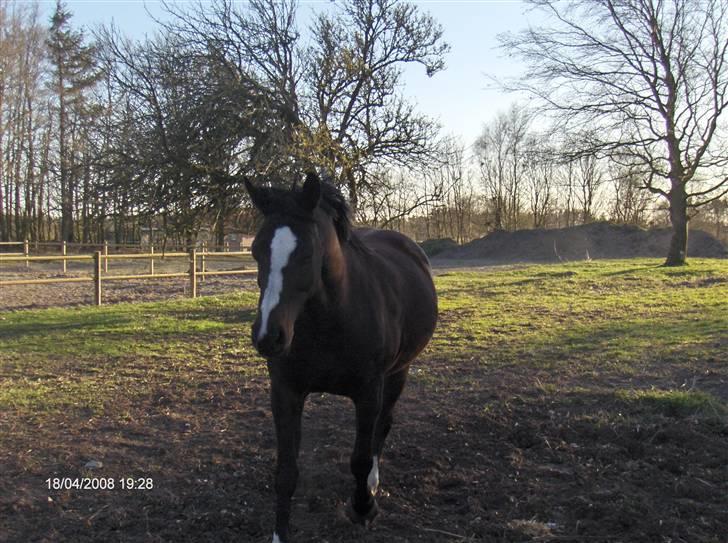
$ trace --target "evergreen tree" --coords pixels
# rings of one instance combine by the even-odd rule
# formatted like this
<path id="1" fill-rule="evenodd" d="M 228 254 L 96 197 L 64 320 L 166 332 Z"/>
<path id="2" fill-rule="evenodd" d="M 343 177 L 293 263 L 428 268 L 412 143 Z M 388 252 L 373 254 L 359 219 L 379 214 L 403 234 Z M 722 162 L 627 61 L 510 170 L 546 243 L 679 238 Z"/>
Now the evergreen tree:
<path id="1" fill-rule="evenodd" d="M 78 182 L 80 164 L 75 163 L 72 141 L 73 132 L 72 119 L 85 119 L 90 110 L 87 98 L 88 93 L 98 80 L 99 76 L 95 60 L 95 46 L 85 44 L 83 32 L 73 30 L 70 25 L 72 14 L 66 7 L 64 3 L 58 0 L 55 11 L 51 19 L 50 34 L 47 44 L 53 69 L 52 90 L 55 94 L 58 126 L 58 170 L 61 204 L 61 239 L 70 242 L 74 241 L 74 196 Z"/>

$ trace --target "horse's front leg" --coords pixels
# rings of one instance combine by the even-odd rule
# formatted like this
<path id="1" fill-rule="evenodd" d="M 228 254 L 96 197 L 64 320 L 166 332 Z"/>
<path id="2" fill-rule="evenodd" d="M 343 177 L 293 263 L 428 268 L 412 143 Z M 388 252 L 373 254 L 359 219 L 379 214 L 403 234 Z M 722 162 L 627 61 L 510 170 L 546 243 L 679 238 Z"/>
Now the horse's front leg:
<path id="1" fill-rule="evenodd" d="M 297 460 L 301 431 L 301 417 L 305 395 L 274 379 L 271 383 L 271 399 L 277 439 L 277 463 L 275 477 L 276 505 L 276 522 L 273 537 L 273 543 L 286 543 L 290 541 L 289 530 L 289 523 L 291 507 L 291 499 L 296 487 L 298 476 Z"/>
<path id="2" fill-rule="evenodd" d="M 355 478 L 355 488 L 348 513 L 351 520 L 358 523 L 363 523 L 374 518 L 378 511 L 377 505 L 374 496 L 378 482 L 378 471 L 377 460 L 374 456 L 374 430 L 382 405 L 382 383 L 379 381 L 367 388 L 367 392 L 355 400 L 356 416 L 356 439 L 353 453 L 351 459 L 351 470 Z"/>

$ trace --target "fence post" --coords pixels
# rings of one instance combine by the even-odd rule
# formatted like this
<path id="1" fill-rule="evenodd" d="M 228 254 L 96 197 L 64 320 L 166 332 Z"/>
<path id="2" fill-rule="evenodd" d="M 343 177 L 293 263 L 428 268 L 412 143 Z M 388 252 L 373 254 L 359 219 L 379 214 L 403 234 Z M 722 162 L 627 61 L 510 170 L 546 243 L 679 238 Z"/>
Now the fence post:
<path id="1" fill-rule="evenodd" d="M 102 260 L 102 255 L 100 251 L 96 251 L 94 254 L 94 301 L 96 306 L 100 306 L 102 303 L 102 297 L 101 278 L 102 268 L 101 264 Z"/>
<path id="2" fill-rule="evenodd" d="M 67 245 L 66 241 L 62 241 L 62 255 L 65 257 L 67 254 Z M 64 258 L 62 262 L 62 268 L 64 275 L 67 271 L 67 262 L 65 258 Z"/>
<path id="3" fill-rule="evenodd" d="M 30 265 L 29 260 L 27 260 L 27 258 L 29 255 L 29 242 L 26 238 L 24 241 L 23 248 L 25 258 L 26 257 L 26 269 L 29 269 Z"/>
<path id="4" fill-rule="evenodd" d="M 105 240 L 104 243 L 104 273 L 108 273 L 108 241 Z"/>
<path id="5" fill-rule="evenodd" d="M 150 243 L 150 247 L 149 248 L 151 256 L 149 266 L 149 272 L 152 276 L 154 273 L 154 248 L 153 244 Z"/>
<path id="6" fill-rule="evenodd" d="M 207 252 L 207 242 L 203 240 L 202 247 L 202 253 L 200 258 L 201 262 L 201 270 L 202 274 L 200 276 L 200 282 L 204 282 L 205 278 L 204 274 L 206 270 L 206 256 L 205 256 Z"/>
<path id="7" fill-rule="evenodd" d="M 197 298 L 197 272 L 196 267 L 197 253 L 195 248 L 190 249 L 190 267 L 189 271 L 190 285 L 190 298 Z"/>

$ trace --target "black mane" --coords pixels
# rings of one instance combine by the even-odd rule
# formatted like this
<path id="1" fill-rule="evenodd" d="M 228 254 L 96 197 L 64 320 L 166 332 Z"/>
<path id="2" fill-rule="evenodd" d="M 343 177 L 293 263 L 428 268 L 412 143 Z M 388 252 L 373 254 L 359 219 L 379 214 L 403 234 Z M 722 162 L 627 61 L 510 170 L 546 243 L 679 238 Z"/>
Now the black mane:
<path id="1" fill-rule="evenodd" d="M 351 233 L 353 226 L 351 216 L 352 214 L 350 206 L 341 193 L 335 186 L 328 181 L 321 182 L 321 200 L 319 206 L 325 213 L 331 217 L 340 240 L 348 242 L 351 238 Z"/>

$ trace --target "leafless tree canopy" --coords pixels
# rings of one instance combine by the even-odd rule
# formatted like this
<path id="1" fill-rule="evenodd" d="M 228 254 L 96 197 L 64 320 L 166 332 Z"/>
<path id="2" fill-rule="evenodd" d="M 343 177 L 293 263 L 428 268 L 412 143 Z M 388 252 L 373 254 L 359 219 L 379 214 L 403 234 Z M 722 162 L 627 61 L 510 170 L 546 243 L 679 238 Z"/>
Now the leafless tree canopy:
<path id="1" fill-rule="evenodd" d="M 577 155 L 603 153 L 641 170 L 643 187 L 669 200 L 674 234 L 668 264 L 684 263 L 687 241 L 687 208 L 704 205 L 728 193 L 728 156 L 726 152 L 725 111 L 728 101 L 728 3 L 724 0 L 576 0 L 569 2 L 534 0 L 530 3 L 548 16 L 549 26 L 533 28 L 521 33 L 501 36 L 501 44 L 509 53 L 526 61 L 529 67 L 522 78 L 505 83 L 506 88 L 525 91 L 540 99 L 546 111 L 553 113 L 564 132 L 573 135 L 572 145 Z"/>
<path id="2" fill-rule="evenodd" d="M 318 14 L 306 34 L 298 29 L 296 3 L 291 1 L 253 0 L 244 8 L 228 0 L 217 0 L 183 11 L 173 5 L 167 7 L 177 17 L 165 27 L 197 55 L 227 71 L 235 84 L 247 83 L 265 100 L 278 122 L 268 126 L 266 138 L 256 138 L 249 169 L 264 173 L 279 172 L 287 168 L 316 165 L 323 167 L 349 190 L 352 205 L 355 209 L 361 192 L 375 188 L 368 178 L 379 165 L 412 164 L 427 158 L 434 152 L 438 127 L 403 98 L 399 89 L 404 63 L 420 63 L 430 76 L 442 69 L 448 46 L 442 41 L 442 29 L 432 18 L 413 5 L 387 0 L 353 0 Z"/>
<path id="3" fill-rule="evenodd" d="M 724 236 L 727 159 L 725 108 L 725 1 L 631 0 L 533 1 L 532 6 L 550 15 L 548 26 L 502 38 L 507 51 L 524 57 L 531 67 L 525 77 L 505 85 L 536 95 L 558 123 L 545 127 L 538 110 L 515 105 L 488 121 L 476 143 L 443 136 L 437 123 L 416 109 L 403 93 L 404 69 L 412 65 L 433 76 L 443 70 L 448 49 L 440 24 L 421 5 L 389 0 L 352 0 L 322 5 L 305 18 L 295 0 L 208 1 L 166 5 L 168 12 L 151 37 L 132 41 L 115 28 L 79 31 L 69 9 L 60 1 L 45 21 L 32 3 L 0 2 L 0 239 L 64 239 L 86 243 L 138 241 L 142 229 L 161 232 L 162 242 L 191 244 L 203 228 L 221 245 L 231 227 L 250 228 L 254 220 L 239 180 L 257 175 L 272 183 L 290 183 L 293 173 L 321 167 L 346 191 L 361 223 L 403 230 L 418 238 L 451 238 L 461 243 L 495 229 L 563 227 L 605 218 L 644 226 L 671 217 L 676 230 L 676 262 L 685 246 L 687 219 Z"/>

